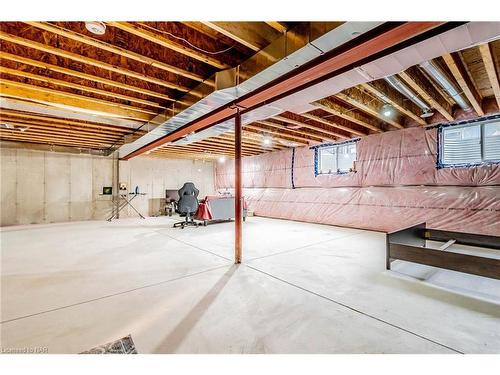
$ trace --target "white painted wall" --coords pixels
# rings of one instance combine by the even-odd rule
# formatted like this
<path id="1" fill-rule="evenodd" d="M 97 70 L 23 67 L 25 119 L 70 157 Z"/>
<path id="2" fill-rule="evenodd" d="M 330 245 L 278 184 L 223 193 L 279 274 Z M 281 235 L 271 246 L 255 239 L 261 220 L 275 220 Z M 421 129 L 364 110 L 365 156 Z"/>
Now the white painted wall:
<path id="1" fill-rule="evenodd" d="M 103 157 L 86 155 L 50 152 L 25 149 L 3 148 L 0 151 L 1 205 L 1 225 L 46 223 L 83 220 L 102 218 L 111 210 L 111 197 L 98 195 L 102 192 L 102 186 L 112 186 L 112 159 Z"/>
<path id="2" fill-rule="evenodd" d="M 186 182 L 193 182 L 200 191 L 199 198 L 202 199 L 207 195 L 211 195 L 215 193 L 214 180 L 214 167 L 213 162 L 208 162 L 178 159 L 167 159 L 151 157 L 139 157 L 126 161 L 120 161 L 120 167 L 119 178 L 120 182 L 126 182 L 129 190 L 133 192 L 137 185 L 140 192 L 146 193 L 146 195 L 135 198 L 133 202 L 135 208 L 145 215 L 149 212 L 150 199 L 165 197 L 165 190 L 170 189 L 179 189 Z M 136 215 L 131 209 L 121 211 L 126 215 L 132 216 Z"/>
<path id="3" fill-rule="evenodd" d="M 16 148 L 1 148 L 0 153 L 0 196 L 1 226 L 9 225 L 60 222 L 97 219 L 102 220 L 109 216 L 112 208 L 112 196 L 101 196 L 103 186 L 113 186 L 113 159 L 108 157 L 41 151 Z M 213 164 L 209 162 L 141 157 L 120 162 L 120 181 L 126 182 L 131 190 L 138 186 L 141 192 L 146 192 L 146 196 L 136 198 L 134 205 L 144 215 L 148 215 L 150 198 L 163 198 L 165 189 L 178 189 L 185 181 L 193 181 L 200 190 L 200 197 L 214 192 L 214 181 Z M 123 216 L 127 216 L 127 210 L 123 210 Z M 131 217 L 133 212 L 128 210 Z"/>

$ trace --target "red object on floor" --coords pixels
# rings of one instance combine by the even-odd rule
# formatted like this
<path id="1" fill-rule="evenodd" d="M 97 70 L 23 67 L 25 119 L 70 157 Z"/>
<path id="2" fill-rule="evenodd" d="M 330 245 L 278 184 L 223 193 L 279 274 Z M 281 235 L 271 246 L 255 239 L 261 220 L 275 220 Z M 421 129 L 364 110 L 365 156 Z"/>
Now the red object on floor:
<path id="1" fill-rule="evenodd" d="M 210 220 L 212 219 L 212 215 L 210 211 L 209 204 L 206 202 L 200 202 L 199 205 L 198 209 L 195 215 L 195 219 L 200 220 Z"/>
<path id="2" fill-rule="evenodd" d="M 234 198 L 233 196 L 216 195 L 212 195 L 210 196 L 206 196 L 204 200 L 200 201 L 199 204 L 198 209 L 195 215 L 195 219 L 198 220 L 212 220 L 213 217 L 211 212 L 210 205 L 210 201 L 221 199 Z M 246 210 L 248 205 L 246 200 L 244 198 L 243 204 L 243 208 Z"/>

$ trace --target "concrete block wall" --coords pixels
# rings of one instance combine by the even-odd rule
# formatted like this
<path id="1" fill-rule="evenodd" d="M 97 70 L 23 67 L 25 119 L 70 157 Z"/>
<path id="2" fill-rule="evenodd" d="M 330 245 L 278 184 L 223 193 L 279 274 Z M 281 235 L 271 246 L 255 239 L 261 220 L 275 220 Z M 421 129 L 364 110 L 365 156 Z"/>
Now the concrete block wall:
<path id="1" fill-rule="evenodd" d="M 0 148 L 0 209 L 1 213 L 0 226 L 23 224 L 31 224 L 89 220 L 102 220 L 109 216 L 112 209 L 112 196 L 101 196 L 103 186 L 113 186 L 113 158 L 109 157 L 41 151 L 18 148 Z M 134 204 L 143 215 L 148 215 L 151 198 L 164 198 L 164 189 L 177 189 L 186 181 L 193 181 L 200 190 L 200 197 L 214 192 L 214 179 L 213 164 L 208 162 L 141 157 L 120 162 L 120 181 L 128 184 L 129 188 L 133 189 L 137 186 L 148 195 L 135 199 Z M 133 216 L 133 210 L 123 210 L 123 216 Z"/>

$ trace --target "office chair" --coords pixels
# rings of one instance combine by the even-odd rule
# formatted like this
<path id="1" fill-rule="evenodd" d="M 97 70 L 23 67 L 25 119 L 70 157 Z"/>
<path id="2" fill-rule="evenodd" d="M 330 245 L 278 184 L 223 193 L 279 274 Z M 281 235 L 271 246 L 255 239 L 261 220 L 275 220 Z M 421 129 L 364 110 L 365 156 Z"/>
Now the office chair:
<path id="1" fill-rule="evenodd" d="M 190 182 L 186 182 L 181 189 L 178 190 L 179 197 L 179 201 L 177 203 L 176 211 L 181 217 L 185 217 L 185 220 L 174 224 L 174 228 L 180 226 L 183 230 L 185 226 L 193 225 L 197 227 L 198 223 L 194 222 L 194 215 L 197 210 L 199 205 L 198 198 L 199 190 Z"/>

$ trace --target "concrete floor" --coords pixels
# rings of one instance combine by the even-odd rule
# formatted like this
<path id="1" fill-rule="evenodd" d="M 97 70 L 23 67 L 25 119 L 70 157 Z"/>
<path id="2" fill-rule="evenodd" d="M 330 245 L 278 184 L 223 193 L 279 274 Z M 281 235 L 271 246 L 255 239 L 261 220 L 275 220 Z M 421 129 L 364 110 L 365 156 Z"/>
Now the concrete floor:
<path id="1" fill-rule="evenodd" d="M 172 229 L 173 218 L 162 217 L 143 220 L 135 219 L 8 227 L 1 230 L 1 348 L 46 347 L 50 353 L 77 353 L 131 334 L 139 353 L 493 353 L 500 353 L 500 281 L 399 262 L 394 262 L 393 271 L 385 271 L 385 234 L 353 229 L 252 217 L 244 225 L 244 265 L 233 266 L 233 223 L 220 223 L 198 228 Z"/>

